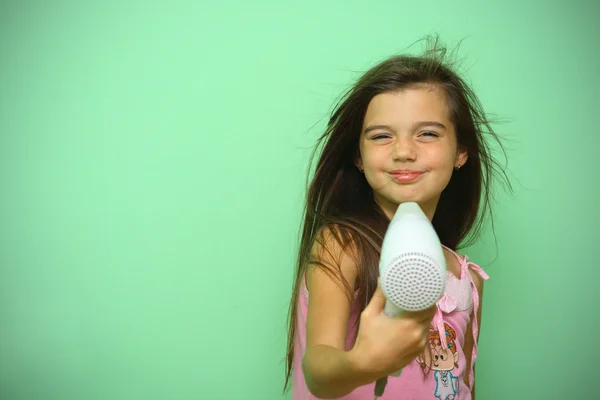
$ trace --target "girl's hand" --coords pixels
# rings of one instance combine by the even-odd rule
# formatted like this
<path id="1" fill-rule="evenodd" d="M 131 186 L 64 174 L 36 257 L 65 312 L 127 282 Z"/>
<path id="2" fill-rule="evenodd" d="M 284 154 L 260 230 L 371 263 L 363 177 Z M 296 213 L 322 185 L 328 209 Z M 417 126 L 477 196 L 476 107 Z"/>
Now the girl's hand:
<path id="1" fill-rule="evenodd" d="M 417 312 L 411 312 L 405 311 L 396 317 L 390 318 L 382 312 L 386 301 L 379 283 L 372 299 L 361 314 L 360 325 L 355 344 L 349 354 L 358 368 L 375 379 L 392 374 L 403 368 L 415 358 L 423 352 L 426 344 L 430 325 L 436 310 L 435 305 L 425 310 Z"/>

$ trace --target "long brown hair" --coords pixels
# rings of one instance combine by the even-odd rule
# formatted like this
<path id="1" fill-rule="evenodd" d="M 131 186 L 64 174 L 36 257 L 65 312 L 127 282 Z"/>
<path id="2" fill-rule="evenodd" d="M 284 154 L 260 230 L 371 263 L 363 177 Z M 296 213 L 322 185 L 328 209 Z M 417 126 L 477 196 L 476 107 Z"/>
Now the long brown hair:
<path id="1" fill-rule="evenodd" d="M 482 224 L 489 213 L 491 219 L 490 199 L 492 195 L 491 185 L 495 174 L 499 174 L 512 192 L 509 180 L 503 168 L 492 156 L 489 140 L 493 139 L 504 153 L 502 145 L 472 88 L 454 71 L 452 62 L 447 60 L 447 49 L 440 45 L 437 37 L 427 37 L 427 49 L 422 56 L 395 55 L 384 60 L 369 70 L 350 88 L 345 92 L 335 107 L 324 132 L 318 139 L 309 161 L 309 172 L 318 153 L 319 155 L 314 174 L 308 188 L 292 295 L 288 317 L 288 341 L 284 393 L 288 387 L 293 364 L 298 298 L 301 282 L 309 264 L 322 268 L 346 290 L 349 299 L 353 299 L 349 284 L 342 278 L 339 268 L 324 263 L 310 251 L 317 242 L 325 246 L 321 233 L 326 229 L 343 249 L 351 248 L 358 270 L 356 285 L 358 301 L 353 306 L 363 310 L 373 294 L 377 284 L 380 250 L 384 235 L 390 221 L 375 201 L 371 187 L 355 165 L 364 115 L 372 98 L 380 93 L 395 91 L 420 84 L 432 84 L 446 91 L 452 121 L 456 132 L 458 145 L 468 151 L 468 162 L 459 170 L 454 172 L 447 186 L 441 195 L 432 223 L 442 243 L 453 250 L 470 244 L 480 235 Z"/>

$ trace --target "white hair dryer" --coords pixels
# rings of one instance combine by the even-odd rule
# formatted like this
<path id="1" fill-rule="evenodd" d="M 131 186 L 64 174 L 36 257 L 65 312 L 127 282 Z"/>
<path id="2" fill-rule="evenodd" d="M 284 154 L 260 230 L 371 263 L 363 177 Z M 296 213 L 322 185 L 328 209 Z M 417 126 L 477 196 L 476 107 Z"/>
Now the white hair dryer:
<path id="1" fill-rule="evenodd" d="M 386 231 L 383 242 L 379 266 L 381 287 L 386 300 L 384 313 L 391 317 L 397 316 L 403 311 L 418 311 L 426 309 L 437 303 L 443 293 L 446 277 L 446 264 L 441 243 L 431 223 L 418 204 L 413 202 L 408 202 L 400 204 Z M 387 382 L 387 376 L 377 381 L 375 392 L 376 398 L 382 394 Z M 392 376 L 399 376 L 403 370 L 395 372 Z"/>
<path id="2" fill-rule="evenodd" d="M 388 227 L 383 241 L 379 266 L 381 288 L 387 300 L 384 311 L 390 317 L 396 316 L 404 310 L 409 311 L 419 311 L 429 308 L 437 302 L 443 293 L 446 276 L 446 264 L 441 243 L 431 223 L 418 204 L 413 202 L 401 203 Z"/>

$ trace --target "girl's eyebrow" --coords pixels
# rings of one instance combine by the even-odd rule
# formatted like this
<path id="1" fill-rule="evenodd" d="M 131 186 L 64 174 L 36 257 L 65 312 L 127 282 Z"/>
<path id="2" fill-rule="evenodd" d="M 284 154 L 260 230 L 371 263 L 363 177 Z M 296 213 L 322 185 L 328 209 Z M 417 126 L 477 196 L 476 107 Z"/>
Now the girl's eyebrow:
<path id="1" fill-rule="evenodd" d="M 373 125 L 366 127 L 363 133 L 366 134 L 374 130 L 383 129 L 390 130 L 394 131 L 393 130 L 389 125 Z"/>
<path id="2" fill-rule="evenodd" d="M 413 129 L 419 128 L 425 126 L 432 126 L 437 127 L 441 129 L 447 130 L 446 126 L 440 122 L 436 121 L 419 121 L 413 125 Z M 373 125 L 366 127 L 363 133 L 366 134 L 374 130 L 381 129 L 394 130 L 388 125 Z"/>
<path id="3" fill-rule="evenodd" d="M 436 121 L 421 121 L 415 124 L 414 125 L 414 129 L 425 126 L 431 126 L 438 127 L 438 128 L 446 130 L 447 129 L 445 125 L 440 122 Z"/>

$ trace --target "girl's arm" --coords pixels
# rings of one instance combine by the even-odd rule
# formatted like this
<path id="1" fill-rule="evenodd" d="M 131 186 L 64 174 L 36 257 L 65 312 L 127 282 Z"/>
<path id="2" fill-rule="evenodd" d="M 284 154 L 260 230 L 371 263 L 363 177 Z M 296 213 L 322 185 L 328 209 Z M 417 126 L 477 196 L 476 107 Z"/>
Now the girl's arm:
<path id="1" fill-rule="evenodd" d="M 342 250 L 328 232 L 324 232 L 322 239 L 324 245 L 316 244 L 312 253 L 330 269 L 326 270 L 321 266 L 310 265 L 306 274 L 306 283 L 309 293 L 306 340 L 306 351 L 303 358 L 302 367 L 307 385 L 312 394 L 321 398 L 336 398 L 349 393 L 357 387 L 367 383 L 352 353 L 345 351 L 351 302 L 343 285 L 342 278 L 346 282 L 353 294 L 357 275 L 357 267 L 351 256 Z"/>
<path id="2" fill-rule="evenodd" d="M 307 284 L 309 295 L 306 331 L 306 350 L 302 362 L 302 368 L 307 386 L 313 395 L 320 398 L 338 398 L 351 392 L 356 388 L 386 376 L 403 368 L 424 350 L 430 325 L 437 306 L 418 312 L 405 312 L 396 318 L 391 318 L 382 313 L 386 300 L 379 284 L 366 308 L 360 313 L 360 324 L 356 340 L 352 349 L 346 351 L 346 343 L 349 319 L 358 269 L 354 261 L 356 258 L 343 251 L 335 241 L 325 241 L 327 250 L 315 248 L 326 267 L 311 265 L 307 273 Z M 348 296 L 348 286 L 352 295 Z"/>

